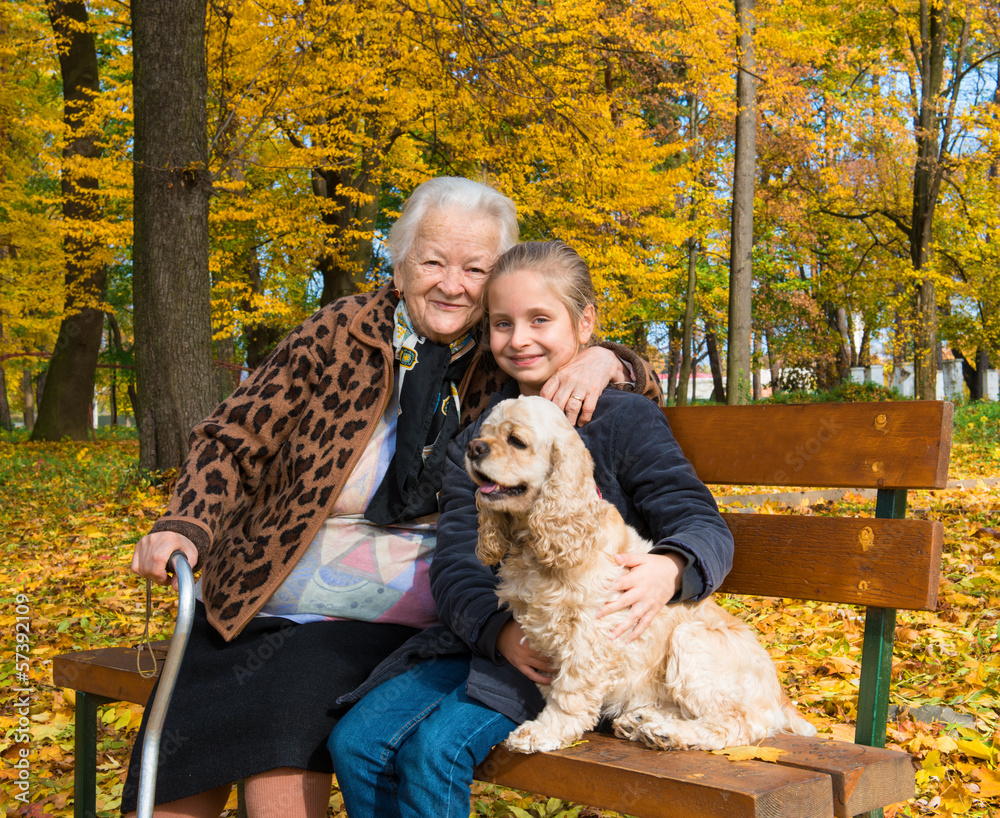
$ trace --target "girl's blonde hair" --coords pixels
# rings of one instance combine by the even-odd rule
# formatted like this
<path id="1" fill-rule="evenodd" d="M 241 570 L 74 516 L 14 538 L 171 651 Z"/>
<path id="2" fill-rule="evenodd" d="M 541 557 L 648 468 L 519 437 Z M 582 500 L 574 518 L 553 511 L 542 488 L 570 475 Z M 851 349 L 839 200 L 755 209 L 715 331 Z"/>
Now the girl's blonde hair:
<path id="1" fill-rule="evenodd" d="M 597 316 L 597 304 L 592 280 L 588 265 L 574 249 L 562 241 L 526 242 L 514 246 L 502 254 L 492 268 L 486 291 L 492 283 L 505 275 L 522 270 L 530 270 L 541 277 L 567 309 L 574 325 L 578 324 L 588 305 L 594 308 L 595 327 L 587 346 L 596 342 Z M 489 310 L 487 298 L 485 307 L 488 315 Z"/>

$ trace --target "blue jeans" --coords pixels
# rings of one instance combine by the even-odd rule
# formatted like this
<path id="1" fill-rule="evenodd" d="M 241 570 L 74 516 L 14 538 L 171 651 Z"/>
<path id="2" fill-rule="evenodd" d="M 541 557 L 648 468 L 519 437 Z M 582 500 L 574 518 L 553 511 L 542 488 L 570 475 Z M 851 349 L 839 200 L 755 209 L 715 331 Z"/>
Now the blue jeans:
<path id="1" fill-rule="evenodd" d="M 337 780 L 351 818 L 382 818 L 386 816 L 468 818 L 470 810 L 470 791 L 475 765 L 483 761 L 493 746 L 503 741 L 518 724 L 467 696 L 465 688 L 470 666 L 468 657 L 450 657 L 422 662 L 406 673 L 388 681 L 371 691 L 338 722 L 328 741 Z"/>

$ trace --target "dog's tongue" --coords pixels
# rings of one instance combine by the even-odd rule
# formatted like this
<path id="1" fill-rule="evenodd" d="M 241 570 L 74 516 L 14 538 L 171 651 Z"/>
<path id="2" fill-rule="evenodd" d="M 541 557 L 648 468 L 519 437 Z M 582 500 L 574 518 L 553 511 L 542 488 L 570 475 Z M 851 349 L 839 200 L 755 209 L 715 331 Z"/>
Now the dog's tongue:
<path id="1" fill-rule="evenodd" d="M 484 494 L 489 494 L 495 491 L 499 488 L 498 484 L 491 482 L 483 482 L 479 487 L 479 491 Z"/>

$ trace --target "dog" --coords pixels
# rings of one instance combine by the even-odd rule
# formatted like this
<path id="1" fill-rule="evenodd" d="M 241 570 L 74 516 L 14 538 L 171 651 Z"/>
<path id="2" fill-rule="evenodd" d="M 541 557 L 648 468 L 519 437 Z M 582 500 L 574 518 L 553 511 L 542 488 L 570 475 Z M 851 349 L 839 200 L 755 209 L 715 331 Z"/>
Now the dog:
<path id="1" fill-rule="evenodd" d="M 475 484 L 479 518 L 478 559 L 487 566 L 500 562 L 498 598 L 508 605 L 532 647 L 550 657 L 558 667 L 550 686 L 539 686 L 546 700 L 540 716 L 519 726 L 504 743 L 508 749 L 528 753 L 561 749 L 577 740 L 607 715 L 616 735 L 656 748 L 713 750 L 752 744 L 780 732 L 814 736 L 817 730 L 797 712 L 782 690 L 772 661 L 749 627 L 708 599 L 663 606 L 642 634 L 630 642 L 624 637 L 613 640 L 608 635 L 625 616 L 624 610 L 599 619 L 596 612 L 616 594 L 606 589 L 627 570 L 615 564 L 614 554 L 649 551 L 651 543 L 626 524 L 615 506 L 600 498 L 593 476 L 593 462 L 581 438 L 556 406 L 541 397 L 523 397 L 500 402 L 484 421 L 479 437 L 467 443 L 465 465 Z"/>

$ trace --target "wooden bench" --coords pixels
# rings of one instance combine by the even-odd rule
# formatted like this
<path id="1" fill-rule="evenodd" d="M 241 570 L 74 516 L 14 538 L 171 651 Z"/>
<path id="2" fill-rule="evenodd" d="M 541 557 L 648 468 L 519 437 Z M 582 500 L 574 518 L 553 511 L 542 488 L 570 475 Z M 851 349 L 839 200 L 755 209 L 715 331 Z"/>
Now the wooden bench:
<path id="1" fill-rule="evenodd" d="M 866 609 L 855 743 L 824 738 L 778 737 L 763 743 L 784 750 L 776 762 L 736 761 L 708 753 L 656 751 L 603 734 L 589 733 L 582 744 L 556 752 L 524 756 L 497 747 L 477 771 L 477 779 L 639 816 L 747 818 L 824 818 L 882 814 L 883 807 L 914 797 L 914 771 L 909 754 L 884 749 L 896 611 L 936 609 L 943 531 L 941 523 L 905 518 L 908 489 L 945 488 L 951 440 L 952 404 L 939 402 L 894 402 L 886 403 L 695 407 L 665 409 L 675 436 L 703 480 L 708 484 L 877 489 L 875 518 L 737 513 L 724 515 L 737 541 L 734 566 L 720 592 L 838 603 Z M 76 690 L 76 816 L 94 815 L 96 708 L 107 701 L 146 702 L 153 680 L 139 677 L 132 648 L 113 648 L 62 655 L 53 661 L 54 684 Z"/>

